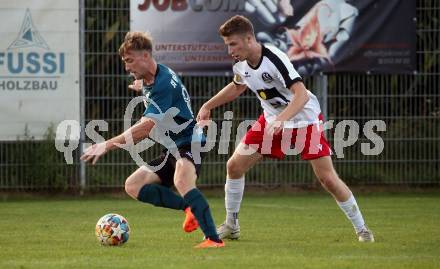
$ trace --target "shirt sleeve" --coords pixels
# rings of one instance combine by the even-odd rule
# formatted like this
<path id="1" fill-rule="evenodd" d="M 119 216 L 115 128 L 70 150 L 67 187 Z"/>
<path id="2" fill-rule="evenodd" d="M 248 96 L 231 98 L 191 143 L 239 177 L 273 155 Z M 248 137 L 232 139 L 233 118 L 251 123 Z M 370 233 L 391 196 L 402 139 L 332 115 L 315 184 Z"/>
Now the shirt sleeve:
<path id="1" fill-rule="evenodd" d="M 280 62 L 276 67 L 278 71 L 277 73 L 277 77 L 284 83 L 285 87 L 289 89 L 293 84 L 299 81 L 303 81 L 301 77 L 298 73 L 293 66 L 293 65 L 288 58 L 287 55 L 280 54 L 279 57 Z"/>
<path id="2" fill-rule="evenodd" d="M 233 83 L 237 85 L 241 85 L 245 84 L 238 70 L 238 68 L 236 64 L 234 64 L 233 69 L 234 76 L 233 77 Z"/>
<path id="3" fill-rule="evenodd" d="M 171 108 L 173 99 L 172 96 L 173 89 L 171 85 L 168 85 L 156 88 L 151 92 L 151 93 L 147 101 L 147 106 L 144 112 L 143 116 L 146 117 L 158 120 L 161 120 L 168 109 Z"/>
<path id="4" fill-rule="evenodd" d="M 275 77 L 280 81 L 281 81 L 286 88 L 290 88 L 293 84 L 299 81 L 303 81 L 301 77 L 295 69 L 286 54 L 278 50 L 279 49 L 270 50 L 266 48 L 266 55 L 272 63 L 275 69 Z"/>

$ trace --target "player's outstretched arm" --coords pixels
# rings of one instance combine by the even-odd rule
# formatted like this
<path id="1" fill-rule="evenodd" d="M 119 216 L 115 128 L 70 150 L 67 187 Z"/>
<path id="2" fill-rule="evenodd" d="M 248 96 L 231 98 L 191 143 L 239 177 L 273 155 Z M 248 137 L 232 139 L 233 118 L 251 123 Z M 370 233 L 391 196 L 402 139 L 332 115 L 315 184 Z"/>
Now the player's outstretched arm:
<path id="1" fill-rule="evenodd" d="M 230 102 L 234 100 L 246 90 L 247 86 L 245 85 L 238 85 L 232 82 L 227 85 L 220 91 L 208 101 L 204 103 L 200 109 L 196 118 L 197 122 L 206 121 L 210 119 L 210 111 L 215 108 L 222 105 Z"/>
<path id="2" fill-rule="evenodd" d="M 105 155 L 109 150 L 115 149 L 123 145 L 129 145 L 134 144 L 139 141 L 147 137 L 154 126 L 155 125 L 154 121 L 146 117 L 142 117 L 140 121 L 131 127 L 121 134 L 106 141 L 93 145 L 86 149 L 80 159 L 86 162 L 91 161 L 94 165 L 101 156 Z"/>
<path id="3" fill-rule="evenodd" d="M 108 146 L 107 146 L 109 150 L 115 149 L 123 145 L 131 145 L 135 144 L 145 138 L 148 137 L 151 130 L 154 127 L 155 123 L 153 120 L 147 117 L 142 117 L 140 121 L 135 124 L 121 134 L 107 141 Z"/>

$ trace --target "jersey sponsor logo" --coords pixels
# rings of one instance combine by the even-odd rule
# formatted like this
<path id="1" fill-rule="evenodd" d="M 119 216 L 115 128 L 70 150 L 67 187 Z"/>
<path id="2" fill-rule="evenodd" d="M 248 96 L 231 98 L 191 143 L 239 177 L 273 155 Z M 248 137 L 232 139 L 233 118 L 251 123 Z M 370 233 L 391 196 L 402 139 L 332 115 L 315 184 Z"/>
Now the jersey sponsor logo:
<path id="1" fill-rule="evenodd" d="M 274 88 L 257 90 L 257 95 L 262 99 L 267 101 L 275 108 L 286 106 L 289 102 L 286 98 L 287 97 L 283 96 L 274 86 Z"/>
<path id="2" fill-rule="evenodd" d="M 273 80 L 272 76 L 268 73 L 267 72 L 263 72 L 262 74 L 262 78 L 264 82 L 269 83 L 273 81 Z"/>
<path id="3" fill-rule="evenodd" d="M 267 96 L 264 91 L 260 91 L 259 93 L 258 91 L 259 96 L 263 99 L 266 100 L 267 98 Z"/>
<path id="4" fill-rule="evenodd" d="M 245 75 L 246 78 L 252 77 L 251 76 L 246 70 Z"/>

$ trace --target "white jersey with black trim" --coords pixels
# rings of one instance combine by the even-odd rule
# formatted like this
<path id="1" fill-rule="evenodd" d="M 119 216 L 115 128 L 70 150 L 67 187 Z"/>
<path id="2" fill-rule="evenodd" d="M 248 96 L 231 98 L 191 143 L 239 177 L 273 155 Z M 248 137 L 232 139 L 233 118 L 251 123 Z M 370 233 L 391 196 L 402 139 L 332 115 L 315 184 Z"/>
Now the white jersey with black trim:
<path id="1" fill-rule="evenodd" d="M 233 82 L 237 84 L 244 84 L 255 93 L 261 103 L 266 121 L 270 123 L 275 120 L 277 115 L 280 114 L 293 99 L 294 95 L 290 88 L 295 82 L 302 81 L 302 79 L 295 69 L 285 53 L 273 46 L 267 45 L 262 45 L 262 56 L 259 63 L 256 67 L 251 67 L 246 61 L 240 61 L 234 64 L 233 69 L 234 75 Z M 300 128 L 311 124 L 315 124 L 319 122 L 318 116 L 321 112 L 318 100 L 314 94 L 307 90 L 309 96 L 309 100 L 301 111 L 283 125 L 286 128 Z"/>

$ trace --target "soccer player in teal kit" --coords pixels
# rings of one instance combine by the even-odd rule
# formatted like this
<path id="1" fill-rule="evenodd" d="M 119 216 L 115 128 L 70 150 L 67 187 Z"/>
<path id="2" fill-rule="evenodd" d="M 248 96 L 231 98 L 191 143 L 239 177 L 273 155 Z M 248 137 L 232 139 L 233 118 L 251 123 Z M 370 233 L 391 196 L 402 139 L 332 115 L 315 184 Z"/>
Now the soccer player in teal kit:
<path id="1" fill-rule="evenodd" d="M 142 90 L 145 97 L 145 112 L 140 121 L 121 134 L 104 142 L 96 144 L 87 149 L 81 159 L 85 161 L 90 161 L 94 164 L 105 153 L 120 146 L 138 142 L 152 134 L 153 127 L 166 148 L 159 158 L 149 162 L 147 166 L 142 166 L 127 178 L 125 184 L 125 190 L 131 197 L 140 201 L 162 207 L 185 211 L 186 215 L 182 228 L 187 232 L 192 232 L 200 226 L 206 239 L 195 248 L 215 248 L 224 246 L 223 240 L 219 239 L 213 219 L 206 199 L 196 187 L 196 180 L 199 173 L 200 163 L 193 158 L 194 150 L 205 141 L 205 137 L 201 134 L 194 132 L 195 122 L 188 93 L 178 76 L 169 67 L 157 63 L 152 56 L 152 41 L 148 34 L 140 32 L 128 32 L 119 50 L 126 69 L 137 80 L 129 87 L 138 91 Z M 174 185 L 180 195 L 176 194 L 169 188 Z"/>

